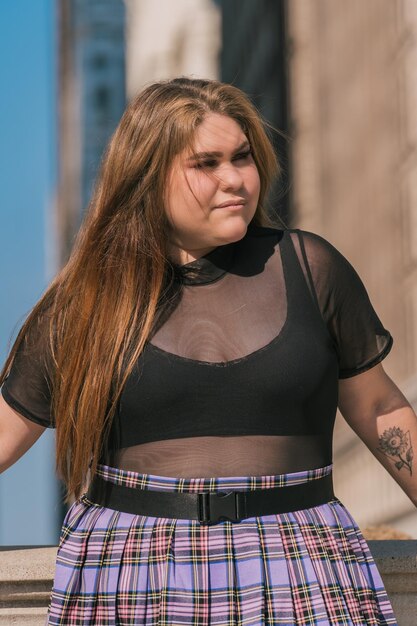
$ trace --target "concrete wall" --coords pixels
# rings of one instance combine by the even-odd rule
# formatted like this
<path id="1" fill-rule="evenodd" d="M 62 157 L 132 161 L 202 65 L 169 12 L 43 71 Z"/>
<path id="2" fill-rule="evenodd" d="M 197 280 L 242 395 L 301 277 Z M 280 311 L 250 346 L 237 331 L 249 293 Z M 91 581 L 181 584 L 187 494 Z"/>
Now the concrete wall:
<path id="1" fill-rule="evenodd" d="M 291 0 L 287 2 L 288 29 L 291 153 L 294 226 L 322 234 L 345 255 L 362 278 L 375 309 L 384 325 L 393 334 L 394 346 L 382 365 L 416 409 L 417 405 L 417 27 L 417 3 L 413 0 L 350 0 Z M 417 510 L 389 475 L 338 413 L 335 432 L 334 471 L 336 492 L 360 525 L 384 522 L 417 538 Z"/>
<path id="2" fill-rule="evenodd" d="M 219 69 L 219 59 L 221 42 L 220 19 L 220 10 L 211 0 L 175 0 L 175 4 L 170 0 L 125 0 L 127 10 L 126 31 L 126 77 L 127 99 L 131 99 L 146 85 L 158 80 L 172 78 L 178 75 L 188 75 L 194 77 L 217 78 Z"/>

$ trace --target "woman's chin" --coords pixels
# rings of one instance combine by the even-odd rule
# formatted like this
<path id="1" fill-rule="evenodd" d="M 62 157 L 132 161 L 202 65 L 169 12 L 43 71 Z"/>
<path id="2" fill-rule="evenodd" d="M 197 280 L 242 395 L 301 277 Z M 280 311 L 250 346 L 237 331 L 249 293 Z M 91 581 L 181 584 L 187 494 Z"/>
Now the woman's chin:
<path id="1" fill-rule="evenodd" d="M 230 215 L 225 218 L 221 227 L 222 233 L 229 241 L 236 241 L 242 238 L 246 233 L 249 224 L 252 220 L 253 216 L 248 217 L 248 216 L 242 214 L 240 215 Z"/>

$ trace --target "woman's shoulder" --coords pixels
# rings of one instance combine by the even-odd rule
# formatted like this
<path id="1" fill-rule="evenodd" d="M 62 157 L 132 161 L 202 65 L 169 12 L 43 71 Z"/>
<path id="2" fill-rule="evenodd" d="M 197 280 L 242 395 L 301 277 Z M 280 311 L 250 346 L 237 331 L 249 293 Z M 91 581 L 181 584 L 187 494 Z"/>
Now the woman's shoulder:
<path id="1" fill-rule="evenodd" d="M 310 230 L 299 228 L 288 228 L 287 230 L 291 237 L 293 242 L 296 247 L 308 261 L 310 265 L 323 266 L 346 262 L 347 258 L 343 254 L 336 245 L 323 235 Z"/>
<path id="2" fill-rule="evenodd" d="M 306 229 L 276 225 L 272 226 L 257 225 L 251 223 L 248 227 L 247 236 L 260 238 L 265 237 L 274 237 L 281 238 L 284 234 L 289 235 L 297 248 L 301 247 L 306 251 L 307 255 L 312 255 L 320 253 L 329 255 L 333 253 L 340 254 L 336 247 L 327 239 L 322 235 Z"/>
<path id="3" fill-rule="evenodd" d="M 342 273 L 351 273 L 353 269 L 352 264 L 344 254 L 328 239 L 324 236 L 316 232 L 302 228 L 282 226 L 268 226 L 250 225 L 248 232 L 248 237 L 270 238 L 271 245 L 279 245 L 279 241 L 286 236 L 290 238 L 302 266 L 307 266 L 311 272 L 314 282 L 323 281 L 329 281 L 331 277 L 336 278 Z"/>
<path id="4" fill-rule="evenodd" d="M 251 223 L 248 224 L 247 231 L 248 235 L 256 237 L 263 237 L 285 233 L 291 234 L 292 236 L 297 235 L 309 240 L 321 241 L 331 245 L 329 241 L 323 236 L 315 232 L 304 229 L 293 227 L 289 227 L 284 225 L 280 226 L 279 224 L 273 225 L 262 225 Z"/>

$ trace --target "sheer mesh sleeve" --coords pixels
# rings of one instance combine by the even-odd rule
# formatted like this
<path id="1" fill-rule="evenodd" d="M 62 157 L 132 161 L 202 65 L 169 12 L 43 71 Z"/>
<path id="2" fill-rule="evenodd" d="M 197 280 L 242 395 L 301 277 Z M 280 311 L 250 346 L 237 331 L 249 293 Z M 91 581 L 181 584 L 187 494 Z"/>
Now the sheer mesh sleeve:
<path id="1" fill-rule="evenodd" d="M 307 231 L 296 229 L 299 238 L 301 251 L 315 298 L 337 350 L 339 362 L 339 378 L 347 378 L 366 371 L 384 359 L 392 349 L 393 339 L 389 331 L 385 329 L 372 304 L 364 284 L 353 266 L 332 244 L 318 234 Z"/>
<path id="2" fill-rule="evenodd" d="M 47 318 L 43 321 L 35 323 L 27 334 L 17 352 L 9 373 L 1 388 L 2 396 L 7 403 L 20 414 L 34 422 L 46 427 L 54 427 L 54 421 L 50 410 L 51 396 L 51 375 L 50 377 L 52 358 L 49 346 Z"/>

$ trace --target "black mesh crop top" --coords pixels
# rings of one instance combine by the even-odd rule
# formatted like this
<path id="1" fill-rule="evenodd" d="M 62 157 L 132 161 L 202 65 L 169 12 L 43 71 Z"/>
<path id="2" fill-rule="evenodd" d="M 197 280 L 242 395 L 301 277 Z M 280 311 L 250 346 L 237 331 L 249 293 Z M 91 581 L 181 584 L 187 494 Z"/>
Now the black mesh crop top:
<path id="1" fill-rule="evenodd" d="M 123 390 L 102 462 L 123 469 L 168 476 L 188 477 L 275 474 L 324 466 L 332 462 L 332 438 L 338 400 L 338 380 L 364 372 L 385 358 L 393 344 L 392 336 L 383 326 L 372 305 L 360 277 L 345 257 L 323 237 L 305 230 L 260 227 L 251 224 L 242 240 L 217 247 L 205 256 L 181 266 L 174 264 L 174 298 L 163 308 L 149 340 Z M 43 365 L 48 359 L 40 347 L 36 352 L 18 354 L 1 390 L 5 401 L 22 415 L 45 426 L 54 426 L 48 405 L 49 384 Z"/>

